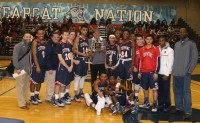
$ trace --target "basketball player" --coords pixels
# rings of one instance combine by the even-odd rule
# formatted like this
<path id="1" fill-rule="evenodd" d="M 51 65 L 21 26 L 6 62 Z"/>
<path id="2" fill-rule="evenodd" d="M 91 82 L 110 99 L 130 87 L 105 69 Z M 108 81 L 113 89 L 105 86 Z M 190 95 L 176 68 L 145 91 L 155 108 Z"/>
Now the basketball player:
<path id="1" fill-rule="evenodd" d="M 72 31 L 69 31 L 69 35 L 68 42 L 71 44 L 75 43 L 74 42 L 74 41 L 76 34 L 74 30 L 70 30 Z M 70 83 L 67 87 L 66 85 L 65 94 L 65 98 L 70 99 L 72 102 L 73 98 L 70 96 L 69 91 L 70 87 Z M 74 60 L 74 63 L 77 64 L 80 62 L 78 60 Z"/>
<path id="2" fill-rule="evenodd" d="M 157 112 L 157 100 L 158 94 L 157 89 L 158 91 L 158 85 L 157 81 L 158 77 L 158 73 L 160 64 L 159 60 L 160 52 L 158 48 L 152 44 L 153 40 L 153 36 L 152 35 L 148 35 L 145 40 L 146 41 L 146 45 L 139 50 L 140 58 L 140 63 L 138 77 L 140 80 L 140 86 L 144 91 L 144 104 L 139 106 L 141 108 L 149 109 L 150 108 L 149 99 L 149 95 L 148 91 L 149 87 L 153 90 L 153 103 L 152 112 Z"/>
<path id="3" fill-rule="evenodd" d="M 115 42 L 115 35 L 110 35 L 109 38 L 109 46 L 108 44 L 105 48 L 105 66 L 108 77 L 111 75 L 119 76 L 118 75 L 117 68 L 119 64 L 118 59 L 119 61 L 120 48 L 118 44 L 116 43 Z"/>
<path id="4" fill-rule="evenodd" d="M 115 105 L 116 110 L 113 110 L 116 112 L 112 112 L 116 114 L 117 114 L 120 110 L 123 115 L 125 112 L 125 105 L 128 103 L 130 103 L 132 107 L 133 105 L 134 107 L 133 96 L 132 92 L 123 85 L 122 86 L 119 82 L 118 84 L 117 81 L 116 76 L 112 75 L 109 78 L 109 82 L 107 87 L 105 89 L 105 93 L 110 96 L 105 98 L 107 103 L 109 102 L 108 100 L 107 102 L 108 98 L 113 100 L 112 101 Z M 120 88 L 124 90 L 125 93 L 120 93 L 119 88 L 120 90 Z M 129 98 L 126 98 L 127 97 Z"/>
<path id="5" fill-rule="evenodd" d="M 132 82 L 131 84 L 132 76 L 133 63 L 135 60 L 135 42 L 130 40 L 130 32 L 128 30 L 124 30 L 123 33 L 123 42 L 119 44 L 121 52 L 120 55 L 120 60 L 118 69 L 120 74 L 119 75 L 120 80 L 122 80 L 121 83 L 121 84 L 126 85 L 126 80 L 127 82 L 127 86 L 129 90 L 132 90 Z"/>
<path id="6" fill-rule="evenodd" d="M 87 93 L 84 94 L 84 99 L 85 97 L 86 103 L 87 105 L 92 107 L 96 109 L 96 111 L 97 115 L 101 115 L 101 111 L 103 107 L 104 109 L 105 104 L 105 100 L 104 95 L 105 95 L 104 91 L 105 87 L 109 86 L 108 85 L 107 80 L 107 74 L 105 73 L 101 73 L 100 78 L 95 80 L 93 87 L 94 85 L 94 89 L 91 96 Z"/>
<path id="7" fill-rule="evenodd" d="M 88 53 L 89 48 L 88 39 L 87 40 L 88 25 L 86 24 L 82 24 L 80 30 L 80 36 L 77 36 L 77 37 L 74 42 L 73 48 L 73 52 L 75 55 L 75 59 L 80 61 L 79 64 L 75 65 L 74 72 L 75 72 L 74 89 L 75 97 L 74 95 L 74 100 L 78 102 L 80 102 L 80 100 L 79 96 L 84 97 L 83 88 L 85 79 L 87 75 L 88 69 L 88 64 L 86 62 L 86 58 L 89 57 L 89 51 Z M 80 81 L 80 91 L 78 94 L 78 85 Z"/>
<path id="8" fill-rule="evenodd" d="M 44 39 L 44 30 L 39 29 L 38 31 L 37 29 L 36 36 L 37 38 L 33 41 L 32 46 L 32 53 L 33 59 L 31 75 L 30 80 L 30 102 L 35 105 L 36 105 L 42 102 L 39 97 L 39 93 L 41 88 L 41 83 L 45 82 L 44 81 L 45 73 L 45 49 L 46 45 Z"/>
<path id="9" fill-rule="evenodd" d="M 140 59 L 139 58 L 140 54 L 139 56 L 139 49 L 143 47 L 144 43 L 143 36 L 141 35 L 137 35 L 136 40 L 136 54 L 134 63 L 133 72 L 133 79 L 132 81 L 134 85 L 135 98 L 135 102 L 138 103 L 139 103 L 139 97 L 138 99 L 140 84 L 139 86 L 140 82 L 140 79 L 138 77 L 138 71 Z"/>
<path id="10" fill-rule="evenodd" d="M 62 40 L 60 42 L 57 47 L 58 58 L 60 63 L 59 63 L 56 74 L 55 93 L 55 98 L 54 105 L 61 107 L 63 107 L 65 103 L 66 104 L 71 104 L 71 100 L 67 98 L 64 97 L 65 93 L 65 89 L 67 85 L 68 86 L 73 79 L 74 76 L 73 71 L 73 59 L 72 46 L 72 42 L 68 42 L 69 34 L 69 32 L 67 31 L 63 31 L 61 35 L 62 36 Z M 60 97 L 60 101 L 59 98 L 59 90 L 61 90 Z"/>

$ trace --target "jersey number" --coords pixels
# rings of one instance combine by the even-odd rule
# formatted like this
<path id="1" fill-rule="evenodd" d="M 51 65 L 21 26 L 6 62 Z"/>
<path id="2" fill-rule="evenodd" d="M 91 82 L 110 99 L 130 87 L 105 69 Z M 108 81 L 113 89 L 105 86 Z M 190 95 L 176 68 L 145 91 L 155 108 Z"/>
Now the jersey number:
<path id="1" fill-rule="evenodd" d="M 121 54 L 121 58 L 125 58 L 128 57 L 127 51 L 122 51 Z"/>
<path id="2" fill-rule="evenodd" d="M 66 54 L 65 55 L 65 60 L 70 60 L 71 58 L 70 53 Z"/>

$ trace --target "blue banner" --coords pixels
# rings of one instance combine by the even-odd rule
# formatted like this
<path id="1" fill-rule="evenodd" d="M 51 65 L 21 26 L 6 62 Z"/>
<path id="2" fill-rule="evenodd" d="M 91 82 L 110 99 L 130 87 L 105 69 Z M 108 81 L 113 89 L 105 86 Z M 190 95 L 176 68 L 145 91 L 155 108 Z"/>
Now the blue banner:
<path id="1" fill-rule="evenodd" d="M 73 20 L 73 22 L 90 22 L 91 18 L 95 16 L 98 21 L 101 17 L 104 17 L 104 19 L 111 18 L 112 22 L 112 23 L 117 24 L 124 23 L 122 22 L 129 21 L 136 21 L 134 22 L 143 21 L 155 21 L 158 19 L 162 20 L 166 19 L 168 23 L 172 20 L 170 19 L 176 19 L 176 8 L 173 6 L 143 6 L 135 5 L 103 4 L 78 4 L 56 3 L 44 3 L 12 2 L 1 2 L 0 5 L 0 16 L 7 16 L 5 17 L 12 16 L 12 17 L 17 16 L 17 17 L 21 16 L 25 18 L 26 14 L 30 15 L 31 17 L 34 16 L 38 16 L 40 15 L 44 20 L 53 22 L 54 21 L 58 22 L 58 21 L 62 22 L 65 15 L 68 19 L 70 16 Z"/>

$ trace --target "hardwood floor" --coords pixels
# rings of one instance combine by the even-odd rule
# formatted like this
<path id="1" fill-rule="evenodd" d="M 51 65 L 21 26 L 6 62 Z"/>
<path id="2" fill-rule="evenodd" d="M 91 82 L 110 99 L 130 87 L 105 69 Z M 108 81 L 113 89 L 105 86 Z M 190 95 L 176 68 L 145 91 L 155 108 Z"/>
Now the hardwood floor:
<path id="1" fill-rule="evenodd" d="M 107 123 L 111 122 L 122 123 L 122 115 L 120 114 L 116 115 L 118 116 L 113 116 L 110 110 L 106 108 L 104 108 L 101 116 L 97 116 L 95 111 L 91 107 L 87 107 L 85 103 L 84 99 L 81 99 L 81 103 L 78 103 L 73 101 L 71 105 L 67 105 L 63 108 L 56 107 L 52 104 L 48 103 L 44 101 L 46 85 L 45 84 L 47 83 L 43 83 L 40 95 L 42 100 L 43 100 L 43 103 L 37 106 L 31 105 L 30 106 L 30 110 L 25 110 L 18 108 L 16 95 L 15 80 L 13 79 L 6 79 L 4 78 L 0 83 L 0 117 L 11 118 L 20 119 L 25 121 L 25 123 L 67 123 L 65 122 L 72 123 Z M 193 101 L 192 107 L 200 109 L 200 97 L 199 99 L 200 91 L 200 82 L 192 81 L 191 85 L 192 93 L 192 103 Z M 85 85 L 84 92 L 89 93 L 91 93 L 90 83 L 85 81 Z M 195 70 L 193 74 L 200 74 L 200 65 L 198 65 Z M 141 103 L 143 103 L 143 94 L 141 90 L 139 94 L 140 102 Z M 4 61 L 0 61 L 0 66 L 3 66 L 9 64 L 8 62 Z M 73 96 L 73 81 L 70 89 L 70 93 L 72 97 Z M 171 88 L 172 105 L 174 105 L 173 92 Z M 151 121 L 142 121 L 143 123 L 147 123 Z M 150 97 L 151 97 L 152 93 L 150 91 Z M 150 98 L 150 103 L 151 101 L 152 103 L 152 98 Z M 164 120 L 163 123 L 165 122 Z"/>

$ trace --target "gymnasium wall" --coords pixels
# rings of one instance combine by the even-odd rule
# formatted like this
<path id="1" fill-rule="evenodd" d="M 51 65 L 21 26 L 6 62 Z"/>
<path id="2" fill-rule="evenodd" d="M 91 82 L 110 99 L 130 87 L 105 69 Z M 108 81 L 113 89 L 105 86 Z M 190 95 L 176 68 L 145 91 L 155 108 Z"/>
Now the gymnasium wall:
<path id="1" fill-rule="evenodd" d="M 199 31 L 200 29 L 200 13 L 199 15 L 200 9 L 200 0 L 64 0 L 29 0 L 29 2 L 50 2 L 63 3 L 61 2 L 70 3 L 77 3 L 94 4 L 116 4 L 141 5 L 145 5 L 160 6 L 164 5 L 165 6 L 176 6 L 177 16 L 177 18 L 182 17 L 195 31 Z M 0 0 L 0 2 L 15 2 L 17 1 L 15 0 Z M 27 2 L 27 0 L 18 0 L 17 2 Z"/>

